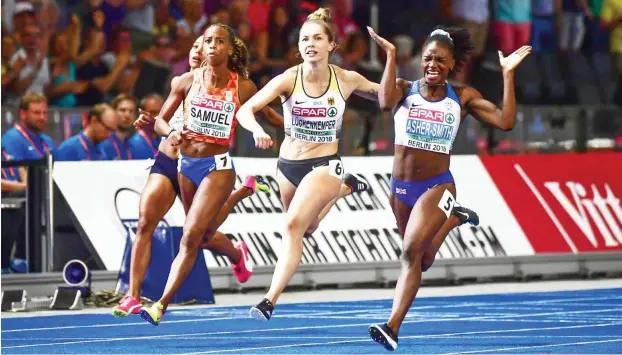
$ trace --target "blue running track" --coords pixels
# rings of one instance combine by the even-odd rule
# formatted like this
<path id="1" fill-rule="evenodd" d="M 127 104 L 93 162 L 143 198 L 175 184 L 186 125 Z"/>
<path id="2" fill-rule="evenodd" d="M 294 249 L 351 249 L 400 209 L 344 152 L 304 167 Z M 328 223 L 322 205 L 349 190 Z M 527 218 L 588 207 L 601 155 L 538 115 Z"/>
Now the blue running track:
<path id="1" fill-rule="evenodd" d="M 352 354 L 389 353 L 367 336 L 367 328 L 370 323 L 385 321 L 390 314 L 391 300 L 288 304 L 277 305 L 273 319 L 267 323 L 248 318 L 249 307 L 202 307 L 172 310 L 165 315 L 160 326 L 154 327 L 136 316 L 118 319 L 106 314 L 88 314 L 2 319 L 1 350 L 3 354 L 208 354 L 213 353 L 236 354 Z M 401 329 L 397 353 L 442 354 L 456 353 L 571 354 L 622 354 L 622 289 L 602 289 L 598 290 L 420 298 L 412 307 Z"/>

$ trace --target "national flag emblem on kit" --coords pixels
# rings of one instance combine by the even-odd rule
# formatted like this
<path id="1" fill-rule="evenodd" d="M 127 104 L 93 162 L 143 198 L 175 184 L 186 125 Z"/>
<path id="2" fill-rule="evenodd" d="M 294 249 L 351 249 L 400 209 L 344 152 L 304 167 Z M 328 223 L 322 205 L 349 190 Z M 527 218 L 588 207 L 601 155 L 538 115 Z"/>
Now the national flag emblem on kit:
<path id="1" fill-rule="evenodd" d="M 335 101 L 333 97 L 329 97 L 328 100 L 328 105 L 333 106 L 335 105 Z"/>

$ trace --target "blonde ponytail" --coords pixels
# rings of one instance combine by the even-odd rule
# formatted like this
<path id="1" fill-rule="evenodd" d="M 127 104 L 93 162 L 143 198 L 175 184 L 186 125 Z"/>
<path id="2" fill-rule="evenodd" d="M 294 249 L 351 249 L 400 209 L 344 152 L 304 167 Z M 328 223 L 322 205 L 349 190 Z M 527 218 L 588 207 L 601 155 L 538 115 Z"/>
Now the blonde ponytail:
<path id="1" fill-rule="evenodd" d="M 329 22 L 331 18 L 330 10 L 327 8 L 319 8 L 319 9 L 309 15 L 308 15 L 307 19 L 303 25 L 309 23 L 314 23 L 318 24 L 323 27 L 325 33 L 328 37 L 329 42 L 334 42 L 337 35 L 333 32 Z"/>
<path id="2" fill-rule="evenodd" d="M 330 12 L 328 8 L 319 8 L 319 9 L 309 15 L 308 14 L 307 20 L 316 21 L 320 21 L 329 22 L 331 18 L 331 16 Z"/>

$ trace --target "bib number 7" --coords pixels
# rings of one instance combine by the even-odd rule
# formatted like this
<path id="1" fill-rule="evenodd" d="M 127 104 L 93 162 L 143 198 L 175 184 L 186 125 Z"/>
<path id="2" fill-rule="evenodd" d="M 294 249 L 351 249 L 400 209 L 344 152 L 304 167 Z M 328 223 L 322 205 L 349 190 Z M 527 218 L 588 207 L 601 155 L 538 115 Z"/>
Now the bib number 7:
<path id="1" fill-rule="evenodd" d="M 216 170 L 231 170 L 232 168 L 232 160 L 228 153 L 222 153 L 224 154 L 216 155 L 214 157 L 216 165 Z"/>

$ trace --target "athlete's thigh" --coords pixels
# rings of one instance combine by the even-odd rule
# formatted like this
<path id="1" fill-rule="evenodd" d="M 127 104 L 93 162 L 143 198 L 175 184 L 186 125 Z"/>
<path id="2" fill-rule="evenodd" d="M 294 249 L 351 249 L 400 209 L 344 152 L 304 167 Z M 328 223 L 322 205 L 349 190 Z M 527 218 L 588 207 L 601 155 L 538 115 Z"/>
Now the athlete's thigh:
<path id="1" fill-rule="evenodd" d="M 412 208 L 411 208 L 399 200 L 396 196 L 392 194 L 390 200 L 391 207 L 397 223 L 399 234 L 404 238 L 405 231 L 412 211 Z"/>
<path id="2" fill-rule="evenodd" d="M 285 211 L 287 212 L 293 197 L 296 192 L 297 188 L 281 173 L 279 169 L 277 169 L 276 180 L 279 185 L 279 189 L 281 198 Z"/>
<path id="3" fill-rule="evenodd" d="M 419 198 L 412 210 L 404 235 L 404 244 L 405 250 L 411 244 L 415 244 L 419 247 L 424 247 L 431 242 L 438 231 L 447 219 L 455 202 L 455 185 L 451 183 L 449 184 L 443 184 L 429 189 Z"/>
<path id="4" fill-rule="evenodd" d="M 289 220 L 296 218 L 306 229 L 315 220 L 324 207 L 338 195 L 340 191 L 342 180 L 329 174 L 329 167 L 322 167 L 315 169 L 304 177 L 299 185 L 291 202 L 287 214 Z"/>
<path id="5" fill-rule="evenodd" d="M 203 232 L 205 232 L 210 225 L 214 225 L 213 220 L 217 215 L 222 206 L 225 202 L 233 189 L 235 182 L 235 172 L 232 170 L 217 170 L 212 172 L 206 177 L 202 181 L 195 194 L 187 215 L 184 227 L 194 228 L 201 232 L 201 238 Z"/>
<path id="6" fill-rule="evenodd" d="M 146 184 L 140 196 L 139 211 L 140 216 L 149 220 L 155 220 L 159 222 L 165 215 L 175 202 L 176 193 L 169 178 L 162 174 L 152 173 L 149 176 Z"/>
<path id="7" fill-rule="evenodd" d="M 181 197 L 184 208 L 185 213 L 188 214 L 188 213 L 196 192 L 197 192 L 197 187 L 192 181 L 182 174 L 178 172 L 178 181 L 179 181 Z"/>

